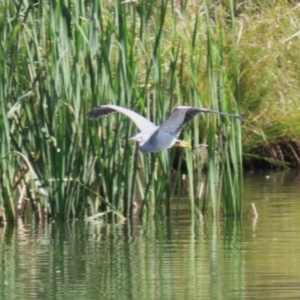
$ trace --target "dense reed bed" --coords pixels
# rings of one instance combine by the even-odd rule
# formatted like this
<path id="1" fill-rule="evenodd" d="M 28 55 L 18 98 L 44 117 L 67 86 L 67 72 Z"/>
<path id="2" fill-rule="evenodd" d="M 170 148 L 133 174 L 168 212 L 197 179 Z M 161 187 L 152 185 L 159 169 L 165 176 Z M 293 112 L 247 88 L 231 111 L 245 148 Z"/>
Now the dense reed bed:
<path id="1" fill-rule="evenodd" d="M 253 60 L 246 56 L 246 30 L 241 9 L 247 12 L 260 7 L 260 14 L 272 9 L 268 6 L 247 7 L 233 6 L 233 1 L 215 4 L 209 2 L 146 1 L 125 3 L 110 1 L 62 1 L 49 3 L 26 1 L 19 3 L 6 0 L 1 3 L 0 26 L 2 39 L 0 57 L 2 64 L 0 85 L 1 105 L 0 118 L 1 134 L 1 187 L 0 214 L 7 220 L 14 220 L 18 215 L 42 219 L 50 217 L 60 220 L 107 215 L 130 217 L 136 209 L 142 218 L 160 213 L 169 215 L 171 195 L 180 193 L 184 184 L 181 171 L 187 169 L 187 184 L 193 218 L 199 211 L 206 212 L 211 205 L 215 217 L 221 211 L 228 215 L 240 216 L 242 200 L 242 143 L 247 150 L 247 158 L 257 156 L 264 161 L 279 158 L 251 152 L 256 148 L 263 149 L 266 138 L 262 124 L 265 119 L 266 110 L 259 112 L 262 107 L 273 107 L 273 103 L 266 105 L 267 87 L 259 80 L 260 72 L 252 72 L 256 67 Z M 247 138 L 242 139 L 242 122 L 210 115 L 201 115 L 185 128 L 182 136 L 193 144 L 194 151 L 174 149 L 151 155 L 143 155 L 127 139 L 137 131 L 134 125 L 121 114 L 90 122 L 85 115 L 92 107 L 107 103 L 113 103 L 135 110 L 158 124 L 167 118 L 176 105 L 193 105 L 237 114 L 248 113 L 250 118 L 245 122 Z M 287 105 L 281 119 L 296 125 L 295 118 L 286 118 L 291 108 Z M 206 144 L 204 153 L 209 158 L 204 160 L 199 144 Z M 299 141 L 299 137 L 291 145 L 292 152 Z M 285 99 L 274 101 L 274 109 Z M 290 34 L 290 47 L 294 47 L 292 34 Z M 299 126 L 290 131 L 291 138 Z M 205 166 L 207 177 L 201 176 Z M 260 134 L 255 128 L 259 125 L 262 129 Z M 278 125 L 277 134 L 284 128 Z M 298 12 L 291 10 L 289 17 Z M 294 28 L 299 25 L 294 18 Z"/>

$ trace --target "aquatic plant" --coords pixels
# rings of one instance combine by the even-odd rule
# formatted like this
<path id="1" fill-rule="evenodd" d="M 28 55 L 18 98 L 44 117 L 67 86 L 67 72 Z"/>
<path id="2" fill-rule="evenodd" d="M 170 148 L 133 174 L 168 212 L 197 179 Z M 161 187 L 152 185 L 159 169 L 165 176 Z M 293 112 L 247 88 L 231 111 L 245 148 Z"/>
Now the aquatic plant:
<path id="1" fill-rule="evenodd" d="M 257 158 L 280 163 L 293 153 L 294 165 L 299 161 L 299 123 L 297 83 L 298 73 L 298 50 L 299 12 L 280 1 L 274 6 L 257 2 L 249 4 L 230 1 L 215 3 L 204 1 L 200 3 L 168 1 L 114 2 L 97 0 L 90 3 L 77 1 L 42 3 L 37 1 L 17 3 L 6 0 L 1 3 L 0 18 L 1 41 L 0 58 L 2 64 L 0 85 L 1 107 L 0 115 L 1 163 L 1 193 L 0 204 L 1 214 L 8 220 L 14 220 L 19 212 L 23 217 L 28 209 L 39 219 L 50 217 L 63 220 L 102 213 L 109 218 L 111 212 L 121 213 L 130 218 L 137 206 L 142 217 L 160 213 L 169 215 L 171 194 L 179 192 L 173 183 L 180 187 L 187 183 L 193 217 L 211 207 L 215 217 L 221 211 L 228 215 L 240 216 L 242 201 L 242 146 L 246 152 L 245 158 Z M 176 105 L 191 105 L 237 114 L 248 114 L 242 139 L 242 124 L 229 118 L 204 115 L 198 117 L 183 130 L 182 137 L 193 145 L 194 152 L 173 150 L 153 155 L 142 155 L 127 140 L 136 130 L 131 121 L 118 115 L 92 122 L 85 115 L 92 107 L 107 103 L 114 103 L 139 112 L 158 124 L 165 120 Z M 207 161 L 203 160 L 198 150 L 201 143 L 206 150 Z M 182 182 L 182 173 L 186 173 L 186 183 Z M 270 28 L 274 30 L 275 34 L 270 34 Z M 207 176 L 202 176 L 204 168 Z"/>

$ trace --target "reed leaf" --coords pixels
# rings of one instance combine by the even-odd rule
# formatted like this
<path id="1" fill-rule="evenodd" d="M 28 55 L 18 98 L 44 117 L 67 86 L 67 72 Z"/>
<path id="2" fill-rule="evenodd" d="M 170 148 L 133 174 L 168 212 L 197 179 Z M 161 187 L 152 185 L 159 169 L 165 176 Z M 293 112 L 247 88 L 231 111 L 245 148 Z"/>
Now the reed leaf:
<path id="1" fill-rule="evenodd" d="M 220 7 L 205 1 L 200 5 L 167 1 L 155 2 L 150 0 L 138 2 L 95 1 L 90 3 L 71 1 L 52 2 L 48 4 L 25 2 L 17 3 L 5 0 L 0 15 L 0 23 L 3 39 L 0 57 L 4 67 L 1 71 L 1 125 L 4 129 L 1 133 L 1 181 L 3 186 L 0 203 L 0 211 L 11 221 L 17 217 L 16 209 L 18 202 L 24 207 L 28 200 L 38 218 L 51 218 L 63 220 L 88 216 L 113 220 L 120 213 L 131 219 L 137 206 L 141 217 L 145 219 L 158 214 L 169 216 L 172 195 L 176 190 L 171 173 L 175 173 L 175 182 L 181 185 L 181 169 L 175 162 L 185 162 L 187 166 L 191 208 L 193 215 L 199 210 L 203 187 L 203 168 L 207 166 L 208 182 L 206 199 L 211 197 L 214 214 L 218 212 L 221 194 L 227 199 L 233 196 L 236 202 L 240 194 L 236 189 L 243 186 L 238 178 L 230 175 L 241 168 L 241 130 L 238 122 L 212 116 L 198 117 L 184 129 L 182 136 L 191 141 L 196 150 L 192 152 L 173 149 L 156 154 L 142 155 L 128 139 L 137 131 L 131 121 L 121 115 L 116 114 L 96 121 L 88 120 L 85 115 L 94 106 L 111 103 L 126 107 L 138 112 L 159 124 L 165 121 L 177 104 L 207 107 L 225 112 L 239 111 L 239 106 L 237 53 L 233 52 L 234 76 L 227 74 L 224 59 L 223 19 L 218 15 Z M 197 153 L 198 144 L 208 144 L 208 161 L 204 162 Z M 226 213 L 239 214 L 240 202 L 223 206 Z M 232 24 L 232 37 L 236 30 Z M 113 214 L 104 213 L 108 208 Z M 17 157 L 10 153 L 18 153 Z"/>

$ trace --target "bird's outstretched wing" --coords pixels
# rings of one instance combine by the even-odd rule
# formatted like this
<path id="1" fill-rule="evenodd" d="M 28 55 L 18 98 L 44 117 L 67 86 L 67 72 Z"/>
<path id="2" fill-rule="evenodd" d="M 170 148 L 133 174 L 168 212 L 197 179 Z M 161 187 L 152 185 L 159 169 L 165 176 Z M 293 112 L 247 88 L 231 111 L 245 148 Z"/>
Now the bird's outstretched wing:
<path id="1" fill-rule="evenodd" d="M 243 119 L 244 117 L 236 115 L 225 113 L 203 108 L 199 108 L 187 106 L 179 106 L 175 108 L 175 109 L 167 120 L 160 125 L 159 130 L 162 130 L 171 134 L 172 135 L 177 137 L 180 133 L 185 124 L 192 120 L 195 116 L 201 113 L 206 113 L 222 115 L 227 116 L 234 118 Z"/>
<path id="2" fill-rule="evenodd" d="M 131 119 L 139 129 L 141 131 L 145 132 L 149 132 L 149 131 L 153 132 L 157 127 L 155 124 L 139 114 L 126 108 L 115 105 L 110 104 L 108 105 L 104 105 L 97 107 L 93 108 L 87 115 L 89 118 L 94 119 L 105 116 L 110 114 L 119 112 L 122 113 Z"/>

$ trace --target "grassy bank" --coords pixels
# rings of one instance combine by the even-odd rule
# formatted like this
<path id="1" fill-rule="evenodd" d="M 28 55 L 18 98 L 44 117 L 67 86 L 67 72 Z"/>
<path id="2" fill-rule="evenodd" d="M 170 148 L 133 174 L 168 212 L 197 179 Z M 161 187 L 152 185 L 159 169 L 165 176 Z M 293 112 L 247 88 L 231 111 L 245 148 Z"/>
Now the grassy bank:
<path id="1" fill-rule="evenodd" d="M 299 33 L 300 27 L 300 6 L 296 1 L 270 1 L 269 5 L 258 2 L 247 7 L 246 4 L 240 6 L 237 15 L 239 25 L 238 33 L 239 63 L 241 94 L 243 101 L 243 109 L 249 113 L 249 120 L 243 129 L 243 137 L 244 161 L 246 166 L 255 168 L 268 167 L 300 167 L 300 123 L 299 88 L 300 70 L 299 55 L 300 37 Z"/>
<path id="2" fill-rule="evenodd" d="M 26 2 L 15 4 L 8 0 L 1 3 L 0 28 L 3 37 L 0 58 L 2 64 L 0 88 L 2 109 L 0 113 L 1 133 L 1 214 L 8 220 L 14 220 L 18 213 L 25 216 L 29 206 L 35 217 L 42 218 L 51 216 L 61 220 L 111 212 L 118 216 L 120 211 L 127 217 L 133 215 L 134 203 L 138 203 L 142 217 L 159 213 L 169 214 L 170 200 L 175 187 L 180 189 L 182 175 L 176 162 L 186 161 L 188 175 L 188 185 L 192 215 L 212 205 L 214 216 L 221 210 L 226 214 L 239 216 L 241 212 L 242 186 L 241 167 L 243 146 L 245 164 L 252 165 L 261 161 L 279 165 L 292 161 L 296 166 L 299 161 L 299 104 L 296 84 L 299 74 L 298 50 L 299 42 L 299 7 L 282 2 L 270 5 L 253 4 L 249 7 L 242 3 L 235 6 L 231 3 L 210 5 L 209 1 L 184 3 L 144 1 L 140 3 L 101 2 L 61 1 L 47 5 L 41 2 Z M 193 144 L 194 148 L 203 143 L 208 145 L 206 193 L 200 193 L 203 185 L 200 176 L 204 163 L 195 152 L 178 152 L 174 149 L 154 155 L 143 155 L 126 140 L 137 131 L 130 121 L 118 115 L 96 121 L 88 121 L 85 116 L 92 107 L 107 103 L 114 103 L 138 111 L 158 124 L 166 119 L 176 105 L 190 105 L 250 116 L 243 124 L 243 136 L 240 122 L 206 115 L 196 118 L 181 134 Z M 173 169 L 177 170 L 175 181 L 171 178 Z"/>

